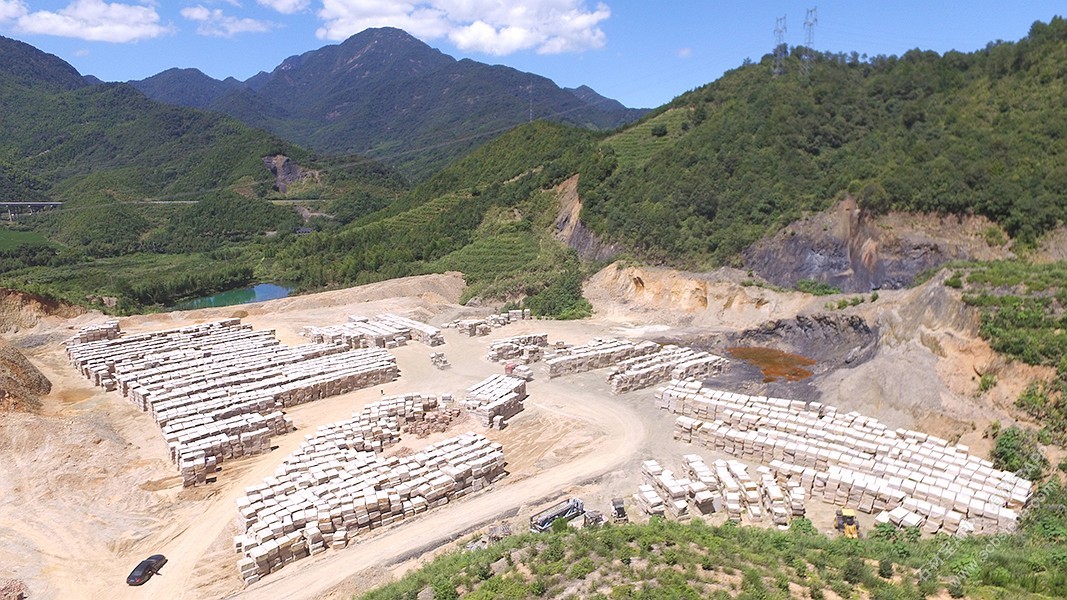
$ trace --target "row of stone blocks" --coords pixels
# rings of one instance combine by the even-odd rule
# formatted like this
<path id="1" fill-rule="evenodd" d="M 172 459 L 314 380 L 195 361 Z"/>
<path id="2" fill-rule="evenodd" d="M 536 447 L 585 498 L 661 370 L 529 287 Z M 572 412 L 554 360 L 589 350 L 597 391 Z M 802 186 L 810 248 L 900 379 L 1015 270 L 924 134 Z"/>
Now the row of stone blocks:
<path id="1" fill-rule="evenodd" d="M 445 341 L 440 329 L 413 319 L 389 313 L 383 313 L 370 318 L 351 314 L 344 324 L 324 326 L 305 326 L 300 333 L 317 343 L 337 343 L 352 348 L 368 348 L 372 347 L 391 348 L 401 345 L 412 339 L 430 346 L 443 345 Z"/>
<path id="2" fill-rule="evenodd" d="M 464 400 L 464 406 L 470 414 L 474 416 L 483 427 L 504 427 L 509 419 L 524 409 L 524 402 L 527 397 L 525 380 L 517 377 L 499 374 L 491 376 L 467 389 Z"/>
<path id="3" fill-rule="evenodd" d="M 758 482 L 749 475 L 747 466 L 737 461 L 718 460 L 709 467 L 698 454 L 685 455 L 685 476 L 680 478 L 662 468 L 656 460 L 644 461 L 642 471 L 646 481 L 633 497 L 640 508 L 650 515 L 664 515 L 679 519 L 688 518 L 690 505 L 701 515 L 725 510 L 729 519 L 739 523 L 744 513 L 753 521 L 760 522 L 768 514 L 774 524 L 785 527 L 792 516 L 803 516 L 805 495 L 799 486 L 790 486 L 784 490 L 774 478 L 770 468 L 760 467 Z"/>
<path id="4" fill-rule="evenodd" d="M 1013 474 L 994 469 L 991 462 L 969 455 L 967 448 L 915 431 L 887 428 L 875 419 L 854 413 L 839 413 L 835 408 L 819 404 L 743 395 L 701 388 L 699 384 L 676 382 L 658 393 L 658 404 L 684 416 L 676 421 L 676 434 L 681 439 L 701 444 L 750 460 L 797 468 L 802 485 L 814 496 L 869 512 L 893 509 L 915 499 L 936 507 L 946 531 L 960 530 L 952 510 L 969 520 L 963 531 L 989 532 L 1012 531 L 1017 521 L 1017 511 L 1029 501 L 1033 484 Z"/>
<path id="5" fill-rule="evenodd" d="M 397 374 L 395 358 L 383 350 L 351 350 L 339 345 L 315 344 L 291 347 L 281 346 L 271 331 L 255 331 L 235 318 L 183 328 L 68 344 L 67 351 L 73 365 L 99 385 L 113 384 L 143 410 L 149 411 L 158 423 L 186 484 L 203 483 L 221 461 L 270 450 L 270 437 L 291 431 L 294 425 L 278 409 L 394 380 Z"/>
<path id="6" fill-rule="evenodd" d="M 555 377 L 609 367 L 628 359 L 657 352 L 661 345 L 648 341 L 637 343 L 623 340 L 596 338 L 589 343 L 584 345 L 558 349 L 555 354 L 545 360 L 549 368 L 549 377 Z"/>
<path id="7" fill-rule="evenodd" d="M 287 433 L 296 429 L 291 420 L 282 411 L 275 411 L 265 415 L 258 413 L 244 414 L 216 421 L 206 417 L 204 422 L 198 425 L 178 428 L 171 424 L 163 428 L 164 437 L 168 445 L 171 460 L 181 466 L 191 457 L 196 456 L 202 462 L 210 457 L 218 464 L 224 461 L 269 451 L 271 436 Z"/>
<path id="8" fill-rule="evenodd" d="M 709 353 L 675 345 L 665 345 L 650 353 L 621 361 L 611 369 L 607 379 L 614 393 L 620 393 L 649 387 L 671 380 L 704 379 L 720 373 L 727 363 L 725 358 Z"/>
<path id="9" fill-rule="evenodd" d="M 83 327 L 73 336 L 65 342 L 66 347 L 83 344 L 89 342 L 117 338 L 120 334 L 120 329 L 118 320 L 110 320 L 100 324 L 94 324 Z"/>
<path id="10" fill-rule="evenodd" d="M 320 427 L 262 484 L 245 489 L 246 494 L 238 500 L 236 550 L 243 555 L 236 566 L 248 584 L 294 560 L 332 548 L 342 547 L 362 533 L 397 522 L 479 490 L 504 474 L 504 458 L 501 446 L 477 434 L 468 433 L 433 444 L 407 457 L 384 457 L 380 453 L 358 450 L 367 440 L 365 436 L 379 421 L 408 422 L 420 414 L 424 420 L 439 410 L 450 410 L 433 397 L 410 395 L 390 398 L 369 406 L 351 420 Z"/>
<path id="11" fill-rule="evenodd" d="M 197 384 L 154 392 L 139 388 L 130 396 L 142 409 L 150 411 L 158 422 L 162 424 L 200 413 L 234 413 L 258 411 L 275 406 L 286 407 L 392 381 L 398 375 L 395 360 L 387 351 L 377 349 L 347 350 L 337 354 L 288 365 L 262 366 L 260 370 L 231 376 L 222 376 L 209 386 Z"/>
<path id="12" fill-rule="evenodd" d="M 473 337 L 488 335 L 492 330 L 518 321 L 532 319 L 530 309 L 516 309 L 498 314 L 491 314 L 484 318 L 457 319 L 445 325 L 446 328 L 455 328 L 462 334 Z"/>
<path id="13" fill-rule="evenodd" d="M 429 346 L 436 346 L 445 344 L 445 340 L 441 329 L 411 318 L 401 316 L 390 313 L 378 314 L 376 318 L 379 322 L 399 328 L 403 328 L 409 330 L 409 338 Z"/>

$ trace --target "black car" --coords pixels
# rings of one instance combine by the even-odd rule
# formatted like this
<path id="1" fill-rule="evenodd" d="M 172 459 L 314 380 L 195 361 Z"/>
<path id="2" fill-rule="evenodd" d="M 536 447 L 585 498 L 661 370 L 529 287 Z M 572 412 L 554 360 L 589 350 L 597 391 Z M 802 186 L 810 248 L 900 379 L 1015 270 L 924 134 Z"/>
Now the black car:
<path id="1" fill-rule="evenodd" d="M 167 558 L 161 554 L 157 554 L 149 557 L 139 563 L 128 576 L 126 581 L 129 586 L 138 586 L 143 584 L 149 580 L 153 575 L 157 574 L 160 570 L 167 562 Z"/>

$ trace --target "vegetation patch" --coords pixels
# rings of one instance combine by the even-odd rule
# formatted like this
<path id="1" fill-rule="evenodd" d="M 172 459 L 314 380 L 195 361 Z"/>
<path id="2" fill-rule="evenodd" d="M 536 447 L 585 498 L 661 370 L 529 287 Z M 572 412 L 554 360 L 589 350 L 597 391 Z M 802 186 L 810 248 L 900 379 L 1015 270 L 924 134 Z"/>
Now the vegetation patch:
<path id="1" fill-rule="evenodd" d="M 1067 442 L 1067 355 L 1067 262 L 1044 264 L 1031 264 L 1021 261 L 995 261 L 977 263 L 951 264 L 952 273 L 946 280 L 946 284 L 963 290 L 963 301 L 981 311 L 980 335 L 998 352 L 1027 364 L 1054 367 L 1055 375 L 1051 380 L 1031 383 L 1018 399 L 1016 406 L 1043 424 L 1042 436 L 1061 445 Z"/>
<path id="2" fill-rule="evenodd" d="M 364 600 L 387 600 L 411 598 L 639 598 L 643 599 L 714 598 L 823 598 L 828 590 L 844 598 L 919 599 L 960 588 L 968 597 L 993 598 L 1005 595 L 1022 598 L 1060 597 L 1067 592 L 1067 577 L 1062 568 L 1066 556 L 1057 544 L 1065 518 L 1053 510 L 1034 508 L 1028 513 L 1024 530 L 1006 540 L 977 536 L 960 540 L 943 536 L 921 539 L 918 530 L 901 530 L 880 524 L 864 539 L 829 538 L 817 532 L 806 519 L 796 519 L 788 531 L 732 525 L 710 526 L 697 519 L 685 524 L 655 518 L 647 524 L 629 524 L 513 536 L 484 549 L 450 552 L 389 585 L 360 597 Z M 1065 497 L 1063 489 L 1047 490 L 1049 500 L 1060 503 Z"/>

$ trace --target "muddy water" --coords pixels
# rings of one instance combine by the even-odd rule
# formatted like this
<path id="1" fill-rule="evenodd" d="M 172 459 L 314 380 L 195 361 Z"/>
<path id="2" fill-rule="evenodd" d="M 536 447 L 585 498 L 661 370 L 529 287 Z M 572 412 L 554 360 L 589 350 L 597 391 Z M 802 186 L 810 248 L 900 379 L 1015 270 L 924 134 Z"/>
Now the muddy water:
<path id="1" fill-rule="evenodd" d="M 815 365 L 816 361 L 800 355 L 763 347 L 732 347 L 727 349 L 728 353 L 733 357 L 747 362 L 759 368 L 764 376 L 763 382 L 771 382 L 780 380 L 791 381 L 800 381 L 812 376 L 812 371 L 805 368 Z"/>

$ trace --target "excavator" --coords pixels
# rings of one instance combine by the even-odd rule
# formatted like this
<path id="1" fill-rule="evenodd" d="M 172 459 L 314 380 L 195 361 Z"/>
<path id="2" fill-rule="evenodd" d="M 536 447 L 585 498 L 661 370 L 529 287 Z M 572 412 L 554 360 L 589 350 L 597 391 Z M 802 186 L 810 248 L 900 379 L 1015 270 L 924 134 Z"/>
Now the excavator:
<path id="1" fill-rule="evenodd" d="M 858 539 L 860 534 L 858 522 L 856 518 L 856 513 L 854 509 L 845 508 L 836 510 L 835 529 L 839 531 L 845 538 L 852 539 Z"/>

